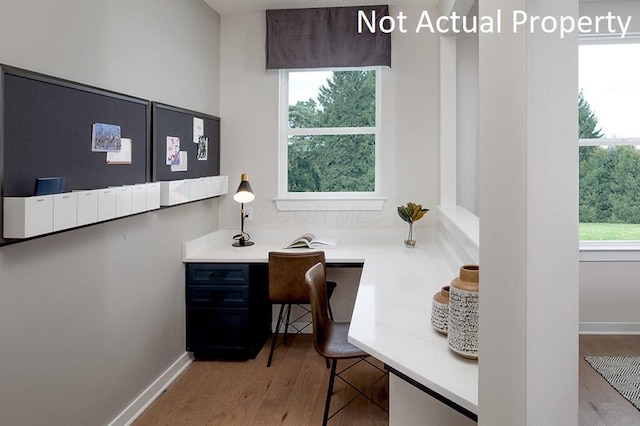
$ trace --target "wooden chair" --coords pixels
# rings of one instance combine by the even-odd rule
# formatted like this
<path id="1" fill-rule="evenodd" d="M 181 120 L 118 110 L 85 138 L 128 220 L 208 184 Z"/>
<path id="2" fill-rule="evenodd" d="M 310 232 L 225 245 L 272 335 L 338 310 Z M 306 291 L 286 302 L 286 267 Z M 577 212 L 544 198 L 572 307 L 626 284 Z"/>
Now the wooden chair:
<path id="1" fill-rule="evenodd" d="M 270 367 L 277 340 L 282 325 L 284 325 L 283 343 L 286 339 L 288 331 L 290 326 L 296 330 L 296 334 L 301 333 L 311 324 L 310 316 L 311 308 L 304 305 L 310 305 L 309 293 L 305 283 L 305 272 L 316 263 L 325 264 L 325 254 L 321 251 L 304 252 L 269 252 L 269 299 L 271 304 L 281 304 L 275 330 L 272 340 L 267 366 Z M 326 283 L 327 298 L 330 298 L 337 285 L 334 281 Z M 292 305 L 300 306 L 302 312 L 295 319 L 291 320 Z M 304 325 L 300 326 L 301 321 Z"/>
<path id="2" fill-rule="evenodd" d="M 328 301 L 325 280 L 325 271 L 323 263 L 317 263 L 305 273 L 305 280 L 308 287 L 312 313 L 314 347 L 318 354 L 331 361 L 331 374 L 326 397 L 323 421 L 323 426 L 327 424 L 328 420 L 334 416 L 361 395 L 386 412 L 389 411 L 382 406 L 365 393 L 381 380 L 387 377 L 387 372 L 367 360 L 368 354 L 357 347 L 348 342 L 349 322 L 335 322 L 328 316 Z M 366 388 L 358 388 L 347 380 L 342 374 L 356 365 L 352 364 L 337 372 L 337 361 L 359 358 L 361 362 L 366 362 L 382 374 L 370 383 Z M 329 417 L 329 413 L 335 378 L 337 377 L 359 393 L 337 410 Z"/>

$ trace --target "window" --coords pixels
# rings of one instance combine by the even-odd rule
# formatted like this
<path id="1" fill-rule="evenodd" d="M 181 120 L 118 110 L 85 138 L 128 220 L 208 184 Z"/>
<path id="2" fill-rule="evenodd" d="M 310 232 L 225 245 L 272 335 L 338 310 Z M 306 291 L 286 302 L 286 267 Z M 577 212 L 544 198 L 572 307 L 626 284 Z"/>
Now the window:
<path id="1" fill-rule="evenodd" d="M 640 241 L 640 107 L 638 103 L 640 96 L 640 75 L 637 71 L 640 64 L 640 43 L 622 43 L 618 44 L 584 44 L 579 47 L 579 135 L 580 139 L 579 156 L 580 177 L 579 209 L 580 227 L 580 241 Z"/>
<path id="2" fill-rule="evenodd" d="M 279 188 L 280 198 L 291 200 L 363 199 L 379 197 L 380 143 L 379 133 L 380 113 L 379 91 L 380 83 L 379 68 L 354 68 L 334 70 L 281 70 L 280 119 L 280 151 Z M 361 202 L 358 209 L 364 208 Z"/>

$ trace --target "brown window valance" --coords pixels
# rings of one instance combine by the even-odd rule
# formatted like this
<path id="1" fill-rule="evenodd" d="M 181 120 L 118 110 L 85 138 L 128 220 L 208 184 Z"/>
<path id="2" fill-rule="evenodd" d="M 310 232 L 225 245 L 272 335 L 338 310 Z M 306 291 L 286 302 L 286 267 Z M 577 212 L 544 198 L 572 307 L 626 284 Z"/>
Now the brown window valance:
<path id="1" fill-rule="evenodd" d="M 266 10 L 267 23 L 266 46 L 266 69 L 343 67 L 356 67 L 386 65 L 391 66 L 391 35 L 380 31 L 377 26 L 378 19 L 389 14 L 388 6 L 376 6 L 319 8 Z M 362 33 L 358 33 L 358 13 L 361 9 L 370 20 L 374 10 L 377 30 L 373 34 L 364 24 Z"/>

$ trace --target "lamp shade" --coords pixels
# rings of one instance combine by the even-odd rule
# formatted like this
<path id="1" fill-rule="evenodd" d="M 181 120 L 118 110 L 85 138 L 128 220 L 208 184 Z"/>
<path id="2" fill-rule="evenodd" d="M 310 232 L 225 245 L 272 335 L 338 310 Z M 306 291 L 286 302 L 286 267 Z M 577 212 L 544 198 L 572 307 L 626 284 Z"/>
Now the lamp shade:
<path id="1" fill-rule="evenodd" d="M 255 196 L 249 183 L 248 179 L 248 175 L 249 174 L 245 173 L 241 175 L 241 181 L 239 186 L 236 192 L 233 197 L 234 200 L 239 203 L 248 203 L 254 200 Z"/>

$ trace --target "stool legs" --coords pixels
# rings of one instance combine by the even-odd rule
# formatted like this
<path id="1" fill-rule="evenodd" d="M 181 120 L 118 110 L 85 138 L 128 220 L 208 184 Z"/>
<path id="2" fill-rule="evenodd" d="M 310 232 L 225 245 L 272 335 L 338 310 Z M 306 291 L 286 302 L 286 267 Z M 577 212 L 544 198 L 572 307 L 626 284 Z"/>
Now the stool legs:
<path id="1" fill-rule="evenodd" d="M 285 305 L 283 303 L 280 308 L 279 314 L 278 316 L 277 323 L 274 335 L 273 334 L 272 341 L 269 356 L 268 358 L 267 367 L 270 367 L 272 360 L 272 358 L 276 343 L 279 331 Z"/>
<path id="2" fill-rule="evenodd" d="M 286 342 L 287 337 L 288 333 L 288 329 L 290 322 L 290 316 L 291 312 L 292 304 L 281 304 L 277 320 L 275 331 L 273 334 L 272 339 L 267 365 L 267 367 L 270 367 L 272 360 L 273 354 L 275 349 L 280 328 L 283 323 L 285 327 L 283 337 L 283 342 Z M 328 308 L 330 317 L 333 321 L 333 315 L 331 309 L 330 302 Z M 330 368 L 330 363 L 327 358 L 326 363 L 327 368 Z M 293 327 L 300 333 L 302 329 L 298 330 L 294 325 Z M 286 307 L 286 313 L 284 312 Z M 307 327 L 306 325 L 303 329 Z"/>
<path id="3" fill-rule="evenodd" d="M 388 378 L 388 372 L 373 364 L 365 357 L 360 358 L 358 361 L 338 371 L 337 366 L 338 359 L 334 358 L 331 359 L 331 366 L 330 379 L 327 391 L 323 421 L 323 426 L 327 424 L 328 420 L 337 414 L 349 405 L 359 397 L 364 397 L 376 406 L 386 412 L 389 410 L 374 400 L 373 397 L 365 394 L 370 390 L 381 380 Z M 371 381 L 368 385 L 361 387 L 357 386 L 349 381 L 343 374 L 348 370 L 363 362 L 378 370 L 379 374 L 378 377 Z M 358 393 L 330 415 L 329 414 L 334 385 L 336 377 L 338 378 L 348 386 Z M 328 363 L 329 358 L 326 358 Z"/>
<path id="4" fill-rule="evenodd" d="M 333 391 L 334 382 L 336 373 L 337 363 L 337 359 L 332 359 L 331 364 L 330 381 L 328 387 L 326 398 L 324 413 L 323 422 L 323 426 L 326 426 L 329 418 L 329 413 L 331 398 Z M 327 362 L 329 361 L 327 358 Z"/>

